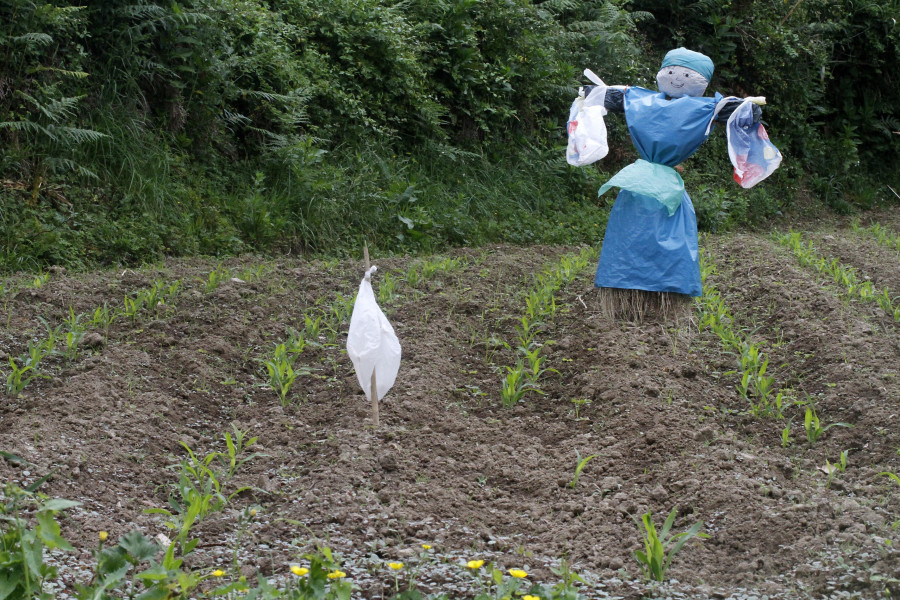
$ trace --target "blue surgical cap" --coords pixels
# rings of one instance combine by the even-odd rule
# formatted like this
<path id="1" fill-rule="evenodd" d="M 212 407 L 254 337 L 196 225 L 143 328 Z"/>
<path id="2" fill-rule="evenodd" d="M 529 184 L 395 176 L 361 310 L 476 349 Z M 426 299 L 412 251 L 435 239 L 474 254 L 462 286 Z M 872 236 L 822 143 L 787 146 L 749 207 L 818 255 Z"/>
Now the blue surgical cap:
<path id="1" fill-rule="evenodd" d="M 705 77 L 707 81 L 711 80 L 714 70 L 714 65 L 711 59 L 704 54 L 681 47 L 677 49 L 669 51 L 663 60 L 662 67 L 673 66 L 681 66 L 696 71 Z"/>

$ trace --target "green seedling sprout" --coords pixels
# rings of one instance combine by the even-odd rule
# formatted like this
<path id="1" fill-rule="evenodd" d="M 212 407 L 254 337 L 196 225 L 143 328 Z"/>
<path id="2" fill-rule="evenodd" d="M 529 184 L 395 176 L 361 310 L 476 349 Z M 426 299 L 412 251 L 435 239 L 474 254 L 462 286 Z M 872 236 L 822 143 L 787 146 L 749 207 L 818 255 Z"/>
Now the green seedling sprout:
<path id="1" fill-rule="evenodd" d="M 598 455 L 590 455 L 582 458 L 580 454 L 576 448 L 576 466 L 573 478 L 569 483 L 569 487 L 573 489 L 577 486 L 578 481 L 583 470 L 589 462 Z"/>
<path id="2" fill-rule="evenodd" d="M 683 546 L 686 542 L 695 537 L 708 538 L 707 534 L 701 532 L 702 522 L 695 523 L 689 530 L 670 536 L 669 534 L 677 513 L 677 507 L 671 510 L 658 535 L 652 520 L 651 512 L 645 512 L 639 525 L 642 524 L 644 532 L 643 538 L 645 550 L 634 552 L 635 557 L 645 577 L 654 581 L 664 581 L 665 575 L 675 555 Z"/>
<path id="3" fill-rule="evenodd" d="M 846 427 L 852 427 L 852 425 L 845 423 L 832 423 L 822 428 L 820 421 L 813 407 L 808 406 L 805 413 L 804 426 L 806 431 L 808 444 L 812 445 L 826 432 L 831 428 L 835 426 Z"/>

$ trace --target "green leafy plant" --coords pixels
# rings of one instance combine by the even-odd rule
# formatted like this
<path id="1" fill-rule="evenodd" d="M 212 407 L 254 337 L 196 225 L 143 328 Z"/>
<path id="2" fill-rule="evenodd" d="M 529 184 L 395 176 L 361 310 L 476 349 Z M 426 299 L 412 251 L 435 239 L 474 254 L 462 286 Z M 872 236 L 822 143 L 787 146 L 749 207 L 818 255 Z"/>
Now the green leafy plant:
<path id="1" fill-rule="evenodd" d="M 652 520 L 652 515 L 649 511 L 642 516 L 643 533 L 644 551 L 635 551 L 635 557 L 644 575 L 648 579 L 656 581 L 664 581 L 666 573 L 674 557 L 687 541 L 695 537 L 708 538 L 707 534 L 701 532 L 702 522 L 696 523 L 687 530 L 678 534 L 670 535 L 670 531 L 674 523 L 677 513 L 677 507 L 672 509 L 658 534 Z"/>
<path id="2" fill-rule="evenodd" d="M 575 421 L 581 420 L 580 415 L 580 410 L 583 406 L 591 404 L 591 400 L 587 398 L 572 398 L 570 401 L 572 402 L 575 408 Z"/>
<path id="3" fill-rule="evenodd" d="M 543 393 L 532 384 L 526 381 L 527 377 L 524 364 L 520 361 L 515 368 L 506 366 L 507 374 L 502 381 L 501 396 L 501 401 L 503 406 L 508 408 L 513 406 L 519 402 L 527 392 Z"/>
<path id="4" fill-rule="evenodd" d="M 298 375 L 293 369 L 291 360 L 287 356 L 287 352 L 284 344 L 277 344 L 273 357 L 264 363 L 269 375 L 269 385 L 279 396 L 283 406 L 287 404 L 287 396 L 291 386 Z"/>
<path id="5" fill-rule="evenodd" d="M 90 320 L 90 324 L 93 326 L 102 328 L 104 332 L 104 337 L 108 339 L 109 337 L 109 329 L 118 316 L 118 312 L 114 309 L 109 308 L 105 301 L 102 306 L 96 308 L 92 314 Z"/>
<path id="6" fill-rule="evenodd" d="M 0 592 L 6 598 L 48 599 L 53 597 L 44 591 L 44 584 L 55 579 L 58 572 L 57 568 L 45 562 L 45 551 L 57 549 L 71 552 L 72 547 L 61 535 L 57 515 L 62 511 L 79 505 L 81 503 L 60 499 L 50 499 L 35 490 L 46 480 L 46 477 L 24 489 L 7 482 L 3 490 L 3 501 L 0 505 L 0 584 Z M 25 514 L 31 515 L 34 521 L 26 519 Z"/>
<path id="7" fill-rule="evenodd" d="M 211 271 L 205 280 L 200 280 L 204 285 L 204 291 L 207 293 L 211 292 L 218 288 L 223 281 L 227 281 L 230 277 L 230 272 L 225 266 L 221 265 Z"/>
<path id="8" fill-rule="evenodd" d="M 576 465 L 573 478 L 569 483 L 569 487 L 575 489 L 581 474 L 583 470 L 590 461 L 598 455 L 590 455 L 583 458 L 576 448 Z"/>
<path id="9" fill-rule="evenodd" d="M 241 430 L 232 422 L 233 437 L 229 432 L 224 433 L 224 438 L 226 445 L 226 454 L 219 454 L 219 458 L 227 467 L 227 476 L 232 477 L 241 466 L 250 460 L 257 457 L 266 455 L 258 453 L 252 453 L 246 456 L 242 456 L 245 450 L 253 445 L 259 439 L 256 436 L 246 439 L 247 432 Z"/>
<path id="10" fill-rule="evenodd" d="M 808 443 L 812 445 L 826 432 L 831 428 L 835 426 L 846 427 L 852 427 L 852 425 L 845 423 L 833 423 L 822 427 L 819 419 L 813 406 L 808 406 L 805 413 L 804 424 Z"/>
<path id="11" fill-rule="evenodd" d="M 65 335 L 66 349 L 66 355 L 69 360 L 73 360 L 77 357 L 79 346 L 85 334 L 86 330 L 85 324 L 81 322 L 83 315 L 75 315 L 73 307 L 69 307 L 69 316 L 65 319 L 66 331 Z"/>

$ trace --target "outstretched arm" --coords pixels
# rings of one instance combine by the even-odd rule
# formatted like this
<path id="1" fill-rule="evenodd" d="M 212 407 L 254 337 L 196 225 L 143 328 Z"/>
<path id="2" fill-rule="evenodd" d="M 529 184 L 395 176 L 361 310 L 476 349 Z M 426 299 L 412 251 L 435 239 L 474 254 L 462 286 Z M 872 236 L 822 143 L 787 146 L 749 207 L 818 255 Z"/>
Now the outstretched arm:
<path id="1" fill-rule="evenodd" d="M 745 99 L 732 99 L 727 101 L 727 102 L 717 115 L 714 121 L 725 124 L 734 111 L 743 103 Z M 755 123 L 761 121 L 762 110 L 760 106 L 754 103 L 752 106 L 753 114 L 753 122 Z"/>
<path id="2" fill-rule="evenodd" d="M 608 112 L 624 113 L 623 96 L 625 86 L 610 86 L 606 88 L 606 93 L 604 105 Z M 599 86 L 588 85 L 583 87 L 586 98 Z"/>

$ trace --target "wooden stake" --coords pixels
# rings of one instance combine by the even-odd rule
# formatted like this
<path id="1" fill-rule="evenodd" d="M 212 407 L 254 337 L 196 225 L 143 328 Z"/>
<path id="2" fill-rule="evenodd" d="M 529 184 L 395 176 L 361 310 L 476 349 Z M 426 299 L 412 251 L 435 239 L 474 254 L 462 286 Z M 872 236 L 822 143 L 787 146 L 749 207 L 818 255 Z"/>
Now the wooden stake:
<path id="1" fill-rule="evenodd" d="M 376 372 L 373 367 L 370 384 L 370 397 L 372 409 L 372 420 L 375 428 L 379 428 L 379 402 L 377 390 Z M 367 242 L 364 242 L 364 256 L 366 272 L 371 268 L 370 259 L 367 244 Z"/>
<path id="2" fill-rule="evenodd" d="M 372 420 L 376 429 L 379 427 L 379 402 L 377 389 L 376 374 L 374 367 L 373 369 L 370 385 L 371 385 Z"/>

